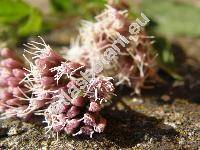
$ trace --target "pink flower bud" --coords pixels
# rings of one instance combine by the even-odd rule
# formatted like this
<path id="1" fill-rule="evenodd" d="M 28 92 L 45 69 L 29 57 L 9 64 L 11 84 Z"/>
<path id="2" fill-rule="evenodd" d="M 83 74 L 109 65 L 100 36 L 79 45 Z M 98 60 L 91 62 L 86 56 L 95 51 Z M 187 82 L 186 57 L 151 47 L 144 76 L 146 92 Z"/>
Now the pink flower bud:
<path id="1" fill-rule="evenodd" d="M 24 78 L 26 73 L 28 73 L 24 70 L 20 69 L 13 69 L 12 72 L 14 76 L 20 78 Z"/>
<path id="2" fill-rule="evenodd" d="M 85 103 L 85 101 L 84 97 L 80 96 L 80 97 L 75 98 L 71 100 L 71 103 L 76 106 L 79 107 L 83 107 Z"/>
<path id="3" fill-rule="evenodd" d="M 46 103 L 46 100 L 38 100 L 34 99 L 32 100 L 31 101 L 31 105 L 36 109 L 38 109 L 44 107 Z"/>
<path id="4" fill-rule="evenodd" d="M 41 80 L 41 84 L 46 87 L 49 87 L 55 84 L 56 84 L 56 83 L 53 77 L 42 77 Z"/>
<path id="5" fill-rule="evenodd" d="M 0 78 L 7 78 L 13 76 L 12 71 L 10 68 L 0 68 Z"/>
<path id="6" fill-rule="evenodd" d="M 65 122 L 67 121 L 67 117 L 66 114 L 59 114 L 58 113 L 57 118 L 59 121 L 60 122 L 66 123 Z"/>
<path id="7" fill-rule="evenodd" d="M 100 118 L 100 120 L 96 127 L 95 126 L 95 131 L 99 133 L 103 132 L 105 128 L 107 123 L 106 119 L 102 118 Z"/>
<path id="8" fill-rule="evenodd" d="M 101 105 L 96 102 L 91 102 L 89 106 L 88 110 L 92 112 L 99 112 L 101 109 Z"/>
<path id="9" fill-rule="evenodd" d="M 11 90 L 14 96 L 17 96 L 20 97 L 20 96 L 23 96 L 23 93 L 25 93 L 28 90 L 26 88 L 15 87 L 11 88 Z M 22 92 L 23 92 L 23 93 Z"/>
<path id="10" fill-rule="evenodd" d="M 82 128 L 81 126 L 79 133 L 81 134 L 90 135 L 91 139 L 94 132 L 93 128 L 90 126 L 83 126 Z"/>
<path id="11" fill-rule="evenodd" d="M 0 52 L 0 54 L 2 57 L 9 58 L 16 58 L 16 57 L 15 53 L 11 50 L 7 48 L 3 48 Z"/>
<path id="12" fill-rule="evenodd" d="M 13 68 L 21 68 L 21 63 L 11 58 L 7 58 L 7 59 L 1 61 L 1 65 L 4 67 Z"/>
<path id="13" fill-rule="evenodd" d="M 72 119 L 68 121 L 66 126 L 65 126 L 64 130 L 67 134 L 71 134 L 75 131 L 76 127 L 77 129 L 80 124 L 80 121 L 77 119 Z"/>
<path id="14" fill-rule="evenodd" d="M 42 54 L 42 58 L 48 58 L 52 60 L 59 61 L 65 61 L 65 59 L 58 54 L 52 50 L 50 49 L 46 49 L 46 52 Z"/>
<path id="15" fill-rule="evenodd" d="M 72 106 L 67 113 L 67 117 L 70 119 L 76 116 L 80 113 L 80 109 L 78 107 L 74 106 Z"/>
<path id="16" fill-rule="evenodd" d="M 54 131 L 56 132 L 60 132 L 64 127 L 62 123 L 61 125 L 59 121 L 58 123 L 54 124 L 53 123 L 53 127 L 52 125 Z"/>
<path id="17" fill-rule="evenodd" d="M 81 64 L 72 62 L 67 62 L 67 64 L 65 66 L 66 73 L 70 74 L 75 77 L 80 77 L 80 71 L 83 71 L 85 69 Z"/>
<path id="18" fill-rule="evenodd" d="M 96 126 L 96 117 L 94 115 L 87 113 L 88 114 L 84 114 L 84 121 L 83 119 L 84 124 L 90 126 L 94 126 L 92 127 Z"/>
<path id="19" fill-rule="evenodd" d="M 63 113 L 65 113 L 69 110 L 70 106 L 71 105 L 63 104 L 63 107 L 60 108 L 63 108 L 59 110 Z"/>
<path id="20" fill-rule="evenodd" d="M 1 102 L 0 105 L 0 113 L 6 112 L 5 111 L 6 107 L 1 105 Z"/>
<path id="21" fill-rule="evenodd" d="M 17 98 L 12 98 L 14 99 L 10 99 L 6 101 L 6 105 L 7 104 L 11 106 L 21 106 L 25 104 L 27 104 L 27 102 L 25 101 L 20 100 Z"/>
<path id="22" fill-rule="evenodd" d="M 1 87 L 5 87 L 8 86 L 7 78 L 0 78 L 0 85 Z"/>
<path id="23" fill-rule="evenodd" d="M 11 93 L 6 90 L 4 90 L 0 95 L 0 99 L 3 100 L 7 100 L 12 98 L 13 97 L 12 93 Z"/>
<path id="24" fill-rule="evenodd" d="M 56 73 L 53 73 L 49 70 L 52 68 L 56 66 L 57 64 L 58 66 L 58 62 L 54 61 L 55 60 L 50 60 L 46 58 L 42 59 L 36 59 L 35 62 L 36 65 L 39 70 L 41 75 L 46 76 L 52 76 Z"/>
<path id="25" fill-rule="evenodd" d="M 59 64 L 60 63 L 54 60 L 51 60 L 47 58 L 42 58 L 44 59 L 37 59 L 36 58 L 35 63 L 38 68 L 43 68 L 41 69 L 45 68 L 49 68 L 49 69 Z"/>
<path id="26" fill-rule="evenodd" d="M 9 77 L 7 80 L 9 86 L 13 87 L 17 87 L 18 86 L 20 81 L 22 80 L 16 77 Z"/>

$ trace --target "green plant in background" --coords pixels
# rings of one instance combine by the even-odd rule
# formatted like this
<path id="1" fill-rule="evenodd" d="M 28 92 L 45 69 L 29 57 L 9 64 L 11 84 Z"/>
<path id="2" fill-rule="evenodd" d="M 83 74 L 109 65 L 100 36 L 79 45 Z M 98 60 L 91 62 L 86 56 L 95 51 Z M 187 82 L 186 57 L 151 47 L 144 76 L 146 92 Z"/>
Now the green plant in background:
<path id="1" fill-rule="evenodd" d="M 68 16 L 81 16 L 82 19 L 92 19 L 94 15 L 103 9 L 106 2 L 105 0 L 71 0 L 50 0 L 53 10 L 56 13 L 63 13 Z"/>
<path id="2" fill-rule="evenodd" d="M 166 1 L 156 0 L 144 0 L 141 5 L 141 10 L 145 12 L 150 17 L 157 22 L 158 25 L 155 32 L 165 36 L 171 36 L 169 37 L 184 35 L 188 36 L 197 37 L 200 35 L 200 27 L 198 26 L 200 22 L 199 18 L 200 10 L 199 8 L 194 6 L 177 2 L 177 0 L 170 0 Z M 0 27 L 15 31 L 16 35 L 20 37 L 24 36 L 28 36 L 31 34 L 35 34 L 41 31 L 43 27 L 42 24 L 47 16 L 45 16 L 37 9 L 24 2 L 23 0 L 0 0 Z M 61 18 L 65 15 L 67 17 L 75 16 L 79 16 L 83 19 L 91 19 L 91 17 L 100 12 L 106 3 L 106 0 L 92 0 L 94 1 L 86 0 L 49 0 L 52 8 L 54 8 L 50 15 L 55 15 Z M 134 16 L 137 11 L 134 11 L 134 5 L 131 5 L 130 10 Z M 46 22 L 50 24 L 53 22 Z"/>
<path id="3" fill-rule="evenodd" d="M 27 4 L 21 0 L 1 0 L 0 3 L 0 25 L 4 31 L 12 32 L 14 36 L 12 37 L 24 37 L 29 35 L 38 33 L 41 29 L 42 25 L 42 18 L 41 14 L 38 10 Z M 13 38 L 11 37 L 13 36 L 9 37 L 7 38 Z"/>
<path id="4" fill-rule="evenodd" d="M 141 6 L 143 11 L 150 17 L 151 17 L 151 22 L 153 25 L 149 28 L 148 33 L 149 31 L 150 35 L 155 35 L 156 39 L 155 40 L 155 45 L 154 45 L 157 50 L 159 55 L 158 57 L 158 61 L 160 68 L 161 68 L 171 75 L 173 78 L 178 79 L 182 79 L 182 77 L 177 74 L 175 70 L 177 66 L 174 54 L 172 50 L 172 46 L 170 42 L 171 41 L 178 37 L 183 36 L 191 37 L 193 38 L 200 37 L 200 25 L 199 27 L 200 21 L 199 16 L 200 12 L 200 8 L 196 6 L 184 3 L 179 2 L 181 1 L 173 0 L 169 0 L 165 1 L 159 0 L 144 0 Z"/>
<path id="5" fill-rule="evenodd" d="M 156 41 L 153 45 L 156 50 L 157 50 L 158 56 L 157 62 L 159 66 L 159 68 L 160 68 L 166 72 L 173 78 L 177 80 L 182 80 L 182 77 L 178 74 L 177 74 L 175 70 L 177 67 L 177 66 L 174 54 L 172 50 L 172 46 L 170 42 L 166 39 L 162 37 L 156 37 L 155 40 Z"/>
<path id="6" fill-rule="evenodd" d="M 196 6 L 188 4 L 178 2 L 177 0 L 169 0 L 165 1 L 159 0 L 144 0 L 142 4 L 142 10 L 150 17 L 157 22 L 158 25 L 155 32 L 168 37 L 181 36 L 200 37 L 200 25 L 199 27 L 200 21 L 199 16 L 200 12 L 200 8 Z"/>
<path id="7" fill-rule="evenodd" d="M 27 37 L 31 35 L 41 34 L 42 31 L 48 31 L 53 30 L 55 26 L 65 19 L 71 19 L 72 17 L 81 16 L 79 17 L 83 19 L 87 19 L 89 18 L 91 19 L 94 14 L 98 12 L 104 7 L 105 1 L 93 0 L 95 1 L 84 0 L 86 1 L 60 0 L 49 0 L 52 8 L 53 8 L 51 13 L 47 15 L 42 14 L 42 12 L 37 8 L 35 8 L 24 1 L 22 0 L 1 0 L 0 3 L 0 35 L 1 39 L 0 41 L 4 41 L 10 45 L 14 45 L 23 38 Z M 55 19 L 55 15 L 56 17 L 56 22 Z M 67 29 L 67 24 L 66 27 Z"/>

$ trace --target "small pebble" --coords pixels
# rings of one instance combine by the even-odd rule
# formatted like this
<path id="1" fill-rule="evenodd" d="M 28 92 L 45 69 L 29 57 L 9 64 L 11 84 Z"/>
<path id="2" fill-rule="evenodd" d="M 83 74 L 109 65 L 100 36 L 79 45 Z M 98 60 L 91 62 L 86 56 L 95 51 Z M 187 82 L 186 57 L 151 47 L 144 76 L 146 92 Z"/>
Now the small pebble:
<path id="1" fill-rule="evenodd" d="M 165 94 L 161 96 L 161 99 L 165 102 L 169 102 L 171 98 L 169 97 L 171 96 Z"/>
<path id="2" fill-rule="evenodd" d="M 25 131 L 22 129 L 18 129 L 14 127 L 11 127 L 8 132 L 7 135 L 10 136 L 17 135 Z"/>

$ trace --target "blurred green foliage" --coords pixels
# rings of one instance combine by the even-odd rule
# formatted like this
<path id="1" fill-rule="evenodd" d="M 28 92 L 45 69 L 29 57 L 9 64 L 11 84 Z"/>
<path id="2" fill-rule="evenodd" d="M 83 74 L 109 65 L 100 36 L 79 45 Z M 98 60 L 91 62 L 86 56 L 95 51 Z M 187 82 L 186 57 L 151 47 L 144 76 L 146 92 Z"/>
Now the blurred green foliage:
<path id="1" fill-rule="evenodd" d="M 150 26 L 148 27 L 148 31 L 150 35 L 154 35 L 155 37 L 155 42 L 154 46 L 158 53 L 158 61 L 159 67 L 166 71 L 169 74 L 175 79 L 181 80 L 182 78 L 181 76 L 176 73 L 177 67 L 179 66 L 177 66 L 173 50 L 172 45 L 170 42 L 178 37 L 185 36 L 193 38 L 197 38 L 200 37 L 200 28 L 199 23 L 200 25 L 200 8 L 194 5 L 188 3 L 188 4 L 175 0 L 144 0 L 142 3 L 141 7 L 144 12 L 147 16 L 151 18 Z"/>
<path id="2" fill-rule="evenodd" d="M 175 0 L 144 0 L 142 3 L 142 11 L 143 11 L 157 23 L 157 27 L 155 29 L 156 33 L 163 34 L 161 35 L 171 37 L 178 36 L 185 36 L 196 37 L 200 37 L 200 8 L 196 6 L 188 4 Z"/>
<path id="3" fill-rule="evenodd" d="M 37 33 L 40 31 L 42 24 L 42 17 L 39 11 L 31 6 L 26 4 L 26 3 L 21 0 L 0 0 L 0 26 L 3 28 L 8 28 L 10 29 L 9 32 L 13 32 L 14 34 L 13 36 L 21 37 L 22 36 L 27 36 L 33 33 Z"/>
<path id="4" fill-rule="evenodd" d="M 72 16 L 81 16 L 83 20 L 84 19 L 92 19 L 97 12 L 101 11 L 104 7 L 106 1 L 104 0 L 70 0 L 50 0 L 52 7 L 55 13 L 65 12 L 65 15 Z"/>
<path id="5" fill-rule="evenodd" d="M 0 0 L 0 41 L 7 41 L 5 42 L 12 41 L 8 43 L 14 44 L 24 38 L 33 35 L 40 34 L 44 31 L 50 31 L 54 29 L 54 26 L 56 26 L 65 19 L 79 16 L 82 19 L 90 19 L 104 8 L 105 0 L 77 0 L 49 0 L 52 10 L 48 15 L 44 15 L 39 9 L 34 7 L 22 0 Z M 67 23 L 66 26 L 67 29 Z"/>
<path id="6" fill-rule="evenodd" d="M 28 5 L 27 5 L 20 0 L 1 0 L 0 3 L 0 8 L 1 6 L 0 13 L 0 19 L 1 23 L 9 24 L 10 23 L 16 23 L 22 19 L 23 18 L 29 15 L 29 9 Z"/>
<path id="7" fill-rule="evenodd" d="M 199 16 L 200 12 L 200 8 L 187 4 L 181 3 L 176 0 L 169 0 L 165 1 L 159 0 L 143 0 L 141 7 L 141 11 L 143 11 L 157 23 L 155 30 L 155 32 L 162 35 L 171 37 L 184 35 L 187 36 L 196 37 L 200 36 L 200 21 Z M 47 26 L 53 22 L 46 22 L 45 18 L 50 16 L 45 16 L 37 9 L 21 0 L 0 0 L 0 27 L 3 28 L 3 27 L 14 31 L 15 35 L 13 36 L 21 37 L 28 36 L 31 34 L 36 34 L 42 31 L 44 27 L 43 24 L 45 22 Z M 101 11 L 106 3 L 106 0 L 53 0 L 49 0 L 51 5 L 52 10 L 51 15 L 56 16 L 62 20 L 64 15 L 66 17 L 78 16 L 83 19 L 92 19 L 94 15 Z M 137 8 L 134 9 L 134 5 L 131 5 L 130 10 L 134 16 Z"/>
<path id="8" fill-rule="evenodd" d="M 39 12 L 33 9 L 31 9 L 31 11 L 26 21 L 20 26 L 19 25 L 18 34 L 21 36 L 25 36 L 30 34 L 31 33 L 37 33 L 41 30 L 42 26 L 42 18 Z"/>

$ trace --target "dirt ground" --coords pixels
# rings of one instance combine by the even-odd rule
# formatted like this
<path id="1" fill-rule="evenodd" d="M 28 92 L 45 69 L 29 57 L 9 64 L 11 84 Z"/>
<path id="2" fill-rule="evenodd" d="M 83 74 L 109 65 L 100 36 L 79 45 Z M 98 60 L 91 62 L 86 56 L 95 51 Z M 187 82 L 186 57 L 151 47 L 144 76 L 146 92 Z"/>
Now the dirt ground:
<path id="1" fill-rule="evenodd" d="M 175 149 L 199 149 L 200 141 L 200 106 L 197 101 L 191 101 L 186 98 L 176 98 L 168 102 L 164 102 L 160 98 L 160 96 L 150 96 L 151 94 L 147 96 L 148 97 L 133 99 L 126 98 L 114 99 L 119 102 L 110 108 L 108 112 L 108 109 L 103 112 L 104 116 L 109 119 L 109 123 L 105 133 L 99 135 L 95 135 L 93 139 L 91 139 L 84 137 L 72 137 L 62 134 L 59 135 L 57 140 L 56 136 L 49 138 L 45 135 L 43 125 L 22 122 L 18 120 L 7 120 L 2 122 L 0 133 L 0 148 L 3 149 L 54 149 L 123 149 L 154 149 L 159 150 L 164 149 L 168 150 Z M 187 92 L 186 90 L 181 92 Z"/>

